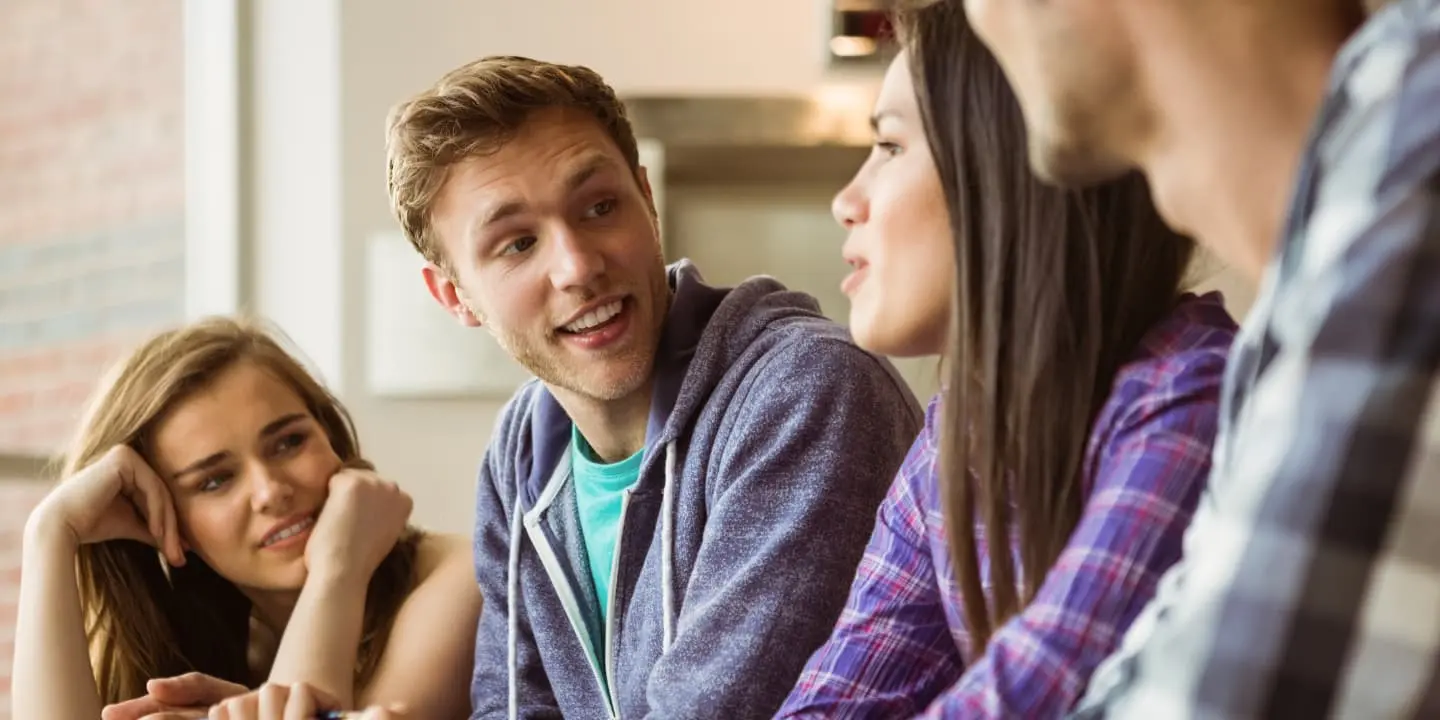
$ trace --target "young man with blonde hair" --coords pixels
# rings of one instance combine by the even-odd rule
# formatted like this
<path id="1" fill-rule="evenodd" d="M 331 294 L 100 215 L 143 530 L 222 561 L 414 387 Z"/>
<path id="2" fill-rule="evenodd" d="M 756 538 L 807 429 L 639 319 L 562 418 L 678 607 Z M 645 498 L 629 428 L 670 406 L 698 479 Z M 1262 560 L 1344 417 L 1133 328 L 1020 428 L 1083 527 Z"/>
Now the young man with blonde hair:
<path id="1" fill-rule="evenodd" d="M 423 278 L 435 299 L 465 326 L 485 328 L 538 379 L 520 389 L 504 410 L 480 470 L 475 537 L 476 574 L 486 603 L 478 629 L 472 696 L 475 717 L 675 717 L 758 718 L 771 716 L 838 617 L 873 523 L 874 514 L 921 421 L 919 406 L 888 363 L 857 348 L 842 328 L 822 317 L 815 301 L 763 277 L 731 289 L 709 288 L 689 261 L 665 266 L 651 191 L 623 105 L 600 77 L 587 69 L 513 57 L 490 57 L 462 66 L 392 112 L 388 137 L 390 198 L 407 237 L 428 262 Z"/>
<path id="2" fill-rule="evenodd" d="M 688 260 L 665 266 L 651 190 L 623 104 L 601 77 L 588 69 L 514 57 L 489 57 L 459 67 L 391 112 L 387 145 L 389 190 L 395 214 L 409 240 L 427 261 L 422 278 L 437 301 L 463 325 L 484 329 L 537 378 L 519 389 L 503 411 L 480 468 L 474 542 L 475 570 L 484 605 L 477 632 L 471 690 L 472 718 L 770 718 L 780 706 L 810 655 L 827 637 L 844 604 L 881 501 L 922 422 L 921 408 L 891 365 L 857 347 L 844 329 L 822 316 L 817 301 L 763 277 L 729 288 L 710 287 Z M 150 696 L 106 716 L 126 719 L 168 708 L 179 719 L 246 689 L 193 673 L 152 684 Z M 334 703 L 298 685 L 284 691 L 319 708 Z M 280 718 L 260 697 L 260 718 Z"/>
<path id="3" fill-rule="evenodd" d="M 1352 0 L 965 0 L 969 19 L 1005 67 L 1027 117 L 1034 169 L 1057 182 L 1088 183 L 1138 166 L 1145 171 L 1164 215 L 1262 285 L 1231 356 L 1211 483 L 1186 540 L 1185 559 L 1161 582 L 1161 591 L 1130 631 L 1121 650 L 1093 676 L 1082 715 L 1123 718 L 1369 718 L 1440 717 L 1440 370 L 1440 0 L 1396 0 L 1366 16 L 1378 3 Z"/>

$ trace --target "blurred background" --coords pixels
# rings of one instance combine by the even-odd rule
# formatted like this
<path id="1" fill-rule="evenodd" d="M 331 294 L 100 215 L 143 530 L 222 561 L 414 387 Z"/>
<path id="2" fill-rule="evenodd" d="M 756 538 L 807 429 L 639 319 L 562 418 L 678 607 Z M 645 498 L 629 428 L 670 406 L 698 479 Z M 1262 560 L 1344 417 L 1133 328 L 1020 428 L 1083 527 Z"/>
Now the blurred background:
<path id="1" fill-rule="evenodd" d="M 150 332 L 207 313 L 249 311 L 274 320 L 353 412 L 369 457 L 416 498 L 415 522 L 434 529 L 469 532 L 473 480 L 499 408 L 524 375 L 479 331 L 462 331 L 429 300 L 418 277 L 418 261 L 389 215 L 384 186 L 383 128 L 387 110 L 453 67 L 486 54 L 517 54 L 594 67 L 627 99 L 660 200 L 667 257 L 694 259 L 710 281 L 728 285 L 762 272 L 815 295 L 832 318 L 846 320 L 840 232 L 828 204 L 869 150 L 868 112 L 887 56 L 882 0 L 665 0 L 409 0 L 6 0 L 0 4 L 0 653 L 0 713 L 7 709 L 21 526 L 53 479 L 46 466 L 61 451 L 97 378 L 120 353 Z M 1249 309 L 1250 291 L 1208 259 L 1195 270 L 1200 285 L 1224 287 L 1237 317 Z M 922 398 L 935 388 L 936 363 L 922 360 L 900 364 Z"/>

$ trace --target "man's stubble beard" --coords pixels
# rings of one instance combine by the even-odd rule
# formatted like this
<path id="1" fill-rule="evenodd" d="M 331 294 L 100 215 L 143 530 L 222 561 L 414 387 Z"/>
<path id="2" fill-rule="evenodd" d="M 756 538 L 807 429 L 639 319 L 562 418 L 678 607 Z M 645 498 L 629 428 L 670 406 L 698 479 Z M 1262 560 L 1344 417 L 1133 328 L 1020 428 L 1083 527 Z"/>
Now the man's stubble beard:
<path id="1" fill-rule="evenodd" d="M 665 291 L 652 299 L 651 306 L 657 317 L 651 319 L 652 327 L 647 329 L 647 336 L 636 345 L 626 349 L 620 357 L 608 359 L 607 363 L 624 362 L 628 369 L 607 387 L 587 387 L 583 371 L 571 368 L 564 358 L 565 348 L 558 338 L 559 330 L 550 331 L 537 340 L 513 332 L 489 320 L 476 304 L 462 296 L 461 301 L 511 359 L 544 383 L 596 401 L 613 401 L 627 396 L 643 385 L 653 371 L 663 320 L 669 305 L 668 283 L 662 270 L 658 286 Z"/>

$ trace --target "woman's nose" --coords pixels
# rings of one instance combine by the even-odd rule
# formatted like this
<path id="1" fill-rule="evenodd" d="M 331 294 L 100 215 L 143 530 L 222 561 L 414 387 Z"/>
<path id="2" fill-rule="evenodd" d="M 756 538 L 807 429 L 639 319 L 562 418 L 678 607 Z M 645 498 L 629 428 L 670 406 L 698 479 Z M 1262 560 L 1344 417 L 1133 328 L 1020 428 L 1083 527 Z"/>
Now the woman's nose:
<path id="1" fill-rule="evenodd" d="M 853 180 L 836 194 L 832 202 L 832 213 L 837 222 L 848 230 L 865 222 L 868 205 L 865 200 L 863 190 L 855 179 Z"/>
<path id="2" fill-rule="evenodd" d="M 268 468 L 256 468 L 252 480 L 252 503 L 256 511 L 271 514 L 282 514 L 288 511 L 294 492 L 294 485 L 281 474 L 275 472 Z"/>

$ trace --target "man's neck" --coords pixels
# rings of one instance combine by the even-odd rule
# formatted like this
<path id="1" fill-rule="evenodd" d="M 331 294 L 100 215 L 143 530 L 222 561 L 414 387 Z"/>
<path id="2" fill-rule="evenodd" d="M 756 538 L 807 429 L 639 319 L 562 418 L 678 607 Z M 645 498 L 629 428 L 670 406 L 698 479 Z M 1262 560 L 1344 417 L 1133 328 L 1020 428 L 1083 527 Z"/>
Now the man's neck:
<path id="1" fill-rule="evenodd" d="M 552 392 L 571 418 L 582 436 L 602 462 L 611 463 L 624 460 L 644 448 L 654 379 L 648 379 L 641 387 L 624 398 L 604 401 L 583 397 L 576 393 L 551 387 Z"/>
<path id="2" fill-rule="evenodd" d="M 1358 11 L 1347 16 L 1312 5 L 1305 11 L 1286 10 L 1288 25 L 1267 15 L 1275 6 L 1228 2 L 1183 18 L 1160 18 L 1161 31 L 1142 41 L 1149 95 L 1154 101 L 1154 132 L 1141 147 L 1138 159 L 1148 178 L 1158 205 L 1169 222 L 1198 240 L 1253 281 L 1259 280 L 1275 249 L 1308 135 L 1323 100 L 1335 55 L 1362 18 Z"/>

